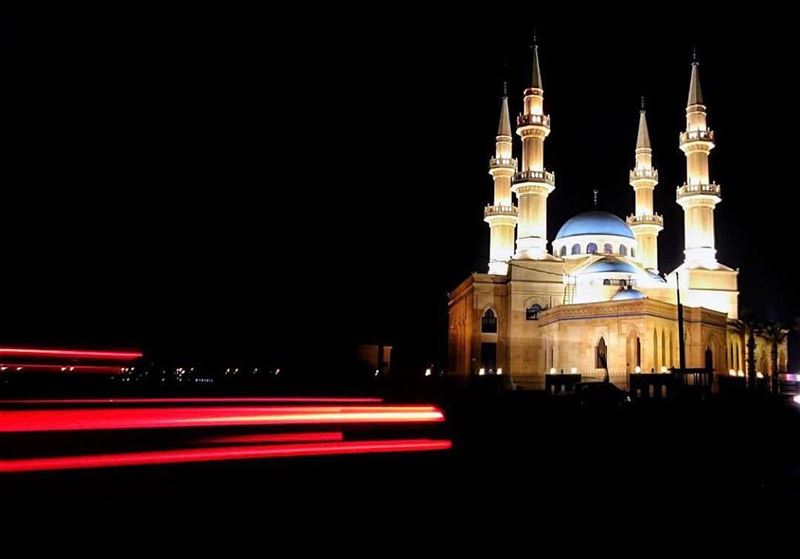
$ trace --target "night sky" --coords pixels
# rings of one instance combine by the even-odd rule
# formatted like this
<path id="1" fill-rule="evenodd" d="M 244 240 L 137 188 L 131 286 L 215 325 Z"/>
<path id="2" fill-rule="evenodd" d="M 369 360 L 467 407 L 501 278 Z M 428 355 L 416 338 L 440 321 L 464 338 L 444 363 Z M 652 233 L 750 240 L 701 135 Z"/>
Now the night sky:
<path id="1" fill-rule="evenodd" d="M 154 356 L 187 359 L 317 360 L 359 341 L 393 343 L 401 365 L 444 360 L 447 293 L 473 271 L 486 269 L 489 236 L 482 212 L 493 193 L 487 165 L 493 150 L 503 78 L 509 78 L 512 115 L 518 113 L 529 74 L 533 16 L 507 17 L 501 26 L 484 10 L 453 15 L 343 8 L 327 13 L 63 13 L 40 20 L 4 20 L 2 26 L 2 169 L 3 253 L 1 342 L 138 345 Z M 654 162 L 661 176 L 654 203 L 666 222 L 659 239 L 660 269 L 669 272 L 682 261 L 683 217 L 673 190 L 686 176 L 677 136 L 683 130 L 692 44 L 697 44 L 703 89 L 717 143 L 711 158 L 711 177 L 722 185 L 723 201 L 716 210 L 718 260 L 740 271 L 741 304 L 763 317 L 791 322 L 800 312 L 793 258 L 797 227 L 793 133 L 797 125 L 794 28 L 779 21 L 697 25 L 661 25 L 631 26 L 626 16 L 616 24 L 538 23 L 546 108 L 553 121 L 545 149 L 546 168 L 557 173 L 557 190 L 549 197 L 548 234 L 550 241 L 567 218 L 592 207 L 592 189 L 599 189 L 600 208 L 624 217 L 634 210 L 628 171 L 632 167 L 640 95 L 646 95 Z M 795 370 L 800 364 L 800 347 L 790 357 Z"/>

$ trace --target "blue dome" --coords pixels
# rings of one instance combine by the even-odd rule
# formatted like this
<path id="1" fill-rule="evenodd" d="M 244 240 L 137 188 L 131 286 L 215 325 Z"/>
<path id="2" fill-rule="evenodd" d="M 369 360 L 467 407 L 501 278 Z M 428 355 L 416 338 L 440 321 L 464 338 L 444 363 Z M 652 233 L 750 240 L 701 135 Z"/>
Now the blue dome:
<path id="1" fill-rule="evenodd" d="M 594 262 L 584 269 L 578 272 L 582 274 L 591 273 L 613 273 L 638 274 L 639 270 L 629 263 L 616 259 L 605 257 Z"/>
<path id="2" fill-rule="evenodd" d="M 609 235 L 620 236 L 632 239 L 635 238 L 631 230 L 623 220 L 616 216 L 610 213 L 601 211 L 590 211 L 578 215 L 568 220 L 561 228 L 556 236 L 556 240 L 567 237 L 583 235 Z"/>
<path id="3" fill-rule="evenodd" d="M 637 290 L 632 288 L 626 289 L 623 288 L 614 295 L 611 300 L 614 301 L 635 300 L 644 299 L 647 297 L 644 294 Z"/>

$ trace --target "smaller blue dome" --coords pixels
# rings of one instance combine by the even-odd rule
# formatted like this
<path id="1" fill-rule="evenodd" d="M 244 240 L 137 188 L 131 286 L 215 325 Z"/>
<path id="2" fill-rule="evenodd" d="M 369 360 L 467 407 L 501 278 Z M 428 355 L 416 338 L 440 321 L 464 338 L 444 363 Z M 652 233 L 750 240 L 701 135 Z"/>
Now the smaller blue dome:
<path id="1" fill-rule="evenodd" d="M 645 299 L 646 297 L 644 294 L 637 290 L 632 288 L 623 288 L 614 295 L 611 300 L 613 301 L 636 300 Z"/>
<path id="2" fill-rule="evenodd" d="M 584 269 L 578 272 L 582 274 L 591 273 L 612 273 L 637 274 L 640 272 L 634 266 L 626 262 L 608 257 L 604 257 L 594 262 Z"/>
<path id="3" fill-rule="evenodd" d="M 601 211 L 589 211 L 578 215 L 568 220 L 561 228 L 556 236 L 556 240 L 568 237 L 586 235 L 608 235 L 625 237 L 631 239 L 635 238 L 631 229 L 622 219 L 610 213 Z"/>

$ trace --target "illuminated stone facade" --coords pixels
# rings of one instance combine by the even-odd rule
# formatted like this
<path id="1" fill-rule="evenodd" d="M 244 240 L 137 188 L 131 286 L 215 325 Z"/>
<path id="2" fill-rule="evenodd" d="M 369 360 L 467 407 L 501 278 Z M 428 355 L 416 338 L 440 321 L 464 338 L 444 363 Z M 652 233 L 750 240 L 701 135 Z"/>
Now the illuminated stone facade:
<path id="1" fill-rule="evenodd" d="M 684 334 L 686 342 L 686 365 L 690 368 L 711 367 L 718 375 L 746 369 L 746 333 L 738 321 L 738 272 L 716 261 L 714 211 L 721 198 L 721 188 L 709 178 L 708 156 L 714 145 L 714 134 L 708 127 L 697 61 L 692 64 L 685 131 L 678 141 L 687 159 L 687 181 L 676 190 L 676 202 L 684 209 L 684 262 L 670 274 L 659 273 L 657 238 L 665 223 L 654 210 L 653 193 L 658 184 L 644 106 L 640 112 L 634 166 L 629 175 L 635 201 L 634 212 L 625 220 L 606 212 L 588 211 L 565 222 L 548 251 L 547 228 L 547 198 L 555 188 L 555 175 L 544 168 L 544 142 L 550 132 L 550 118 L 544 111 L 544 96 L 538 52 L 534 49 L 531 85 L 524 91 L 523 112 L 517 119 L 517 134 L 521 139 L 520 169 L 514 157 L 507 96 L 503 97 L 495 151 L 488 169 L 494 180 L 494 202 L 484 210 L 490 229 L 489 273 L 473 273 L 450 294 L 448 371 L 461 375 L 504 373 L 519 387 L 543 387 L 546 373 L 576 371 L 587 376 L 622 377 L 634 371 L 660 371 L 679 366 L 677 292 L 684 306 Z M 765 375 L 772 375 L 769 343 L 758 337 L 756 351 L 756 370 Z M 779 347 L 779 371 L 787 368 L 786 342 Z"/>

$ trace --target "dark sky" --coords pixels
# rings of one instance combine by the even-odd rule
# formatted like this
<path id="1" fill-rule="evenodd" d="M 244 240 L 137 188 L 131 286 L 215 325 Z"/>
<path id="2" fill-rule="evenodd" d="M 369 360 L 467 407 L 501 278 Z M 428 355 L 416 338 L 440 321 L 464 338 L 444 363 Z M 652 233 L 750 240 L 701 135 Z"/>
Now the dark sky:
<path id="1" fill-rule="evenodd" d="M 335 8 L 326 13 L 185 13 L 69 12 L 38 20 L 5 20 L 2 27 L 3 252 L 1 340 L 84 344 L 136 344 L 155 354 L 182 357 L 281 358 L 300 351 L 305 358 L 361 339 L 395 343 L 398 358 L 412 363 L 442 358 L 446 329 L 446 294 L 473 270 L 485 271 L 489 233 L 481 214 L 493 191 L 487 169 L 496 129 L 505 62 L 508 66 L 512 113 L 518 112 L 528 74 L 533 15 L 509 17 L 499 26 L 483 9 L 453 17 L 425 12 Z M 633 193 L 626 176 L 632 165 L 639 97 L 646 94 L 655 162 L 661 178 L 654 203 L 666 221 L 659 245 L 661 269 L 671 271 L 682 259 L 683 218 L 673 193 L 686 174 L 677 138 L 684 125 L 691 45 L 697 44 L 704 91 L 717 141 L 711 160 L 712 177 L 723 186 L 723 201 L 716 210 L 719 261 L 741 269 L 742 304 L 764 317 L 789 321 L 800 314 L 800 298 L 792 271 L 796 223 L 793 131 L 797 124 L 794 28 L 752 16 L 738 24 L 659 25 L 631 26 L 628 17 L 601 26 L 583 22 L 539 23 L 540 49 L 547 110 L 554 124 L 546 146 L 546 166 L 557 173 L 557 188 L 549 200 L 549 239 L 566 219 L 591 207 L 591 189 L 600 189 L 600 207 L 623 216 L 633 211 Z"/>

